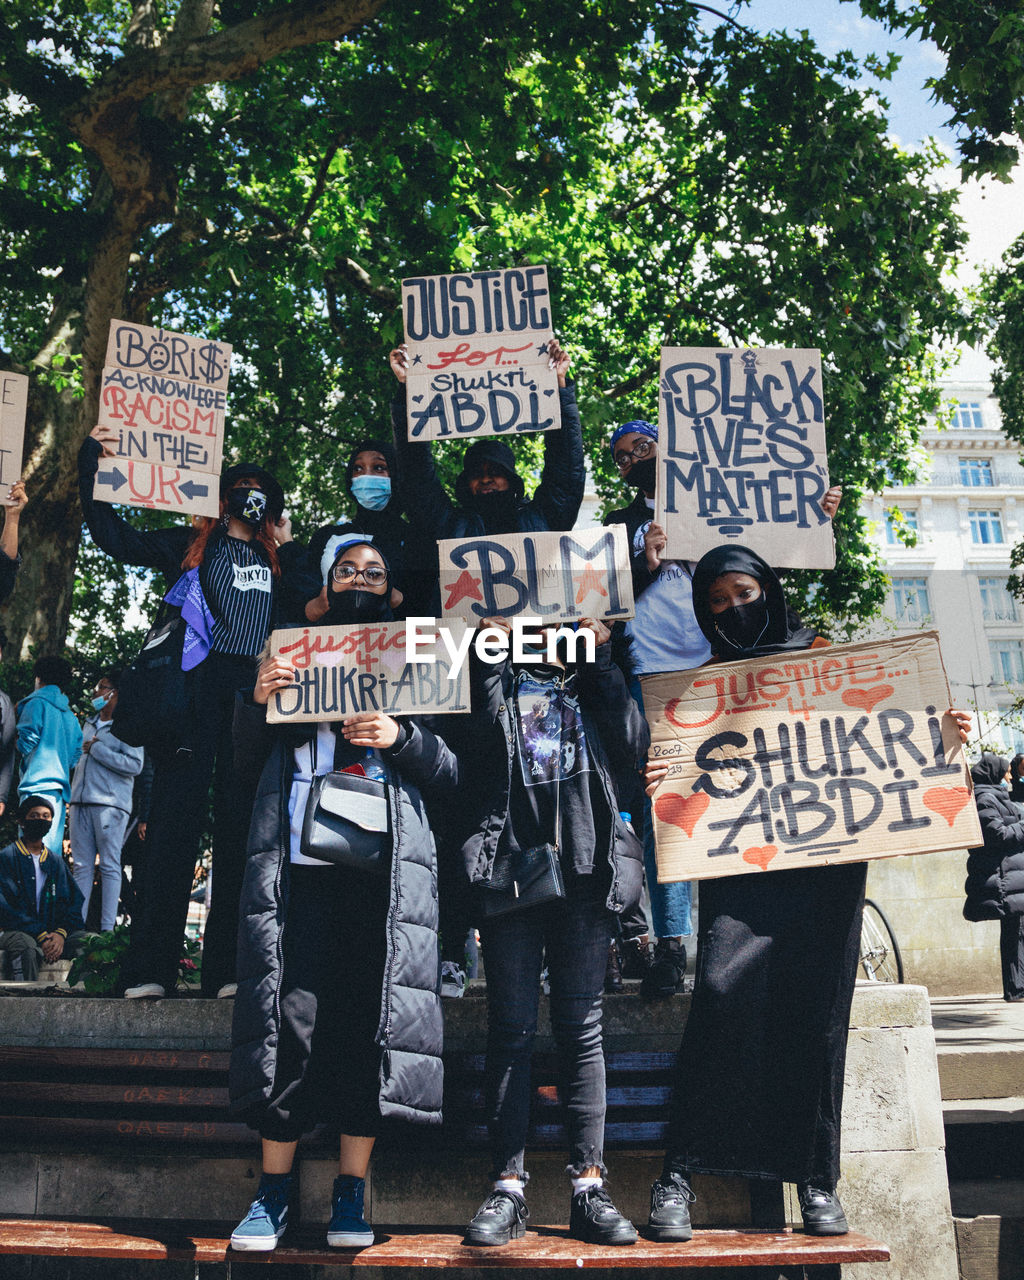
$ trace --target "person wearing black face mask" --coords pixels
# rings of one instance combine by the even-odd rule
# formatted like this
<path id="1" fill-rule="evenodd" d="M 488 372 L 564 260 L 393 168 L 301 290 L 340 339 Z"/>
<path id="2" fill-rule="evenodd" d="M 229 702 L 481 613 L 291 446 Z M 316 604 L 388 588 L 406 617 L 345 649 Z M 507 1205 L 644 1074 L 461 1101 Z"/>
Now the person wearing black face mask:
<path id="1" fill-rule="evenodd" d="M 265 468 L 251 461 L 230 466 L 221 474 L 219 517 L 196 517 L 190 526 L 148 530 L 134 529 L 110 504 L 93 500 L 94 480 L 100 458 L 116 441 L 116 432 L 98 425 L 79 451 L 79 490 L 86 522 L 97 545 L 121 562 L 161 571 L 169 588 L 165 600 L 180 608 L 189 625 L 182 662 L 186 674 L 185 745 L 147 742 L 155 767 L 147 849 L 147 892 L 132 923 L 131 945 L 120 975 L 128 998 L 159 998 L 173 992 L 201 836 L 209 824 L 211 783 L 213 792 L 213 896 L 204 934 L 202 988 L 205 996 L 233 995 L 238 898 L 244 866 L 244 844 L 255 781 L 239 777 L 234 770 L 231 729 L 236 692 L 253 687 L 259 654 L 276 621 L 281 570 L 276 543 L 290 539 L 281 486 Z"/>
<path id="2" fill-rule="evenodd" d="M 252 697 L 238 703 L 235 726 L 239 765 L 249 774 L 263 769 L 251 826 L 239 929 L 239 972 L 229 1084 L 232 1109 L 261 1134 L 263 1172 L 256 1199 L 232 1236 L 233 1249 L 270 1252 L 285 1229 L 297 1139 L 321 1121 L 339 1131 L 339 1172 L 333 1188 L 328 1244 L 339 1248 L 370 1245 L 375 1237 L 364 1216 L 364 1178 L 384 1115 L 426 1124 L 441 1123 L 442 1080 L 435 852 L 423 800 L 447 795 L 458 783 L 456 759 L 443 742 L 417 721 L 368 712 L 314 725 L 266 725 L 266 703 L 295 680 L 295 664 L 279 656 L 263 660 Z M 391 868 L 384 876 L 310 856 L 301 834 L 315 776 L 333 773 L 359 777 L 365 830 L 391 834 Z M 326 624 L 351 625 L 389 620 L 389 566 L 377 546 L 356 536 L 341 545 L 328 569 Z M 389 816 L 374 827 L 374 782 Z M 383 1053 L 395 1069 L 381 1069 Z"/>
<path id="3" fill-rule="evenodd" d="M 404 347 L 390 351 L 389 362 L 403 389 L 392 403 L 392 418 L 402 475 L 406 516 L 414 528 L 435 541 L 458 537 L 571 529 L 575 523 L 583 496 L 586 477 L 581 426 L 574 388 L 568 376 L 569 356 L 554 339 L 548 344 L 551 366 L 557 371 L 561 427 L 544 432 L 545 461 L 540 482 L 531 499 L 526 499 L 523 481 L 516 471 L 513 450 L 502 440 L 489 436 L 474 441 L 465 452 L 464 468 L 455 485 L 455 501 L 445 492 L 434 468 L 430 443 L 408 441 L 405 390 L 407 355 Z"/>
<path id="4" fill-rule="evenodd" d="M 679 1051 L 663 1172 L 652 1188 L 650 1235 L 663 1242 L 690 1238 L 691 1175 L 698 1172 L 796 1184 L 806 1234 L 844 1235 L 849 1227 L 836 1191 L 840 1170 L 840 1129 L 847 1034 L 859 957 L 866 863 L 843 863 L 702 880 L 700 890 L 698 968 L 692 1004 Z M 715 661 L 727 662 L 796 652 L 828 645 L 789 608 L 779 578 L 761 557 L 743 546 L 721 546 L 703 556 L 693 572 L 693 604 Z M 656 760 L 645 767 L 648 794 L 655 793 L 669 766 Z M 950 708 L 965 741 L 971 717 Z"/>
<path id="5" fill-rule="evenodd" d="M 33 795 L 22 800 L 18 812 L 21 838 L 0 850 L 0 953 L 10 955 L 15 974 L 26 981 L 36 981 L 40 962 L 53 963 L 60 959 L 74 956 L 83 936 L 82 897 L 62 857 L 49 852 L 43 842 L 54 818 L 54 807 L 49 798 Z"/>

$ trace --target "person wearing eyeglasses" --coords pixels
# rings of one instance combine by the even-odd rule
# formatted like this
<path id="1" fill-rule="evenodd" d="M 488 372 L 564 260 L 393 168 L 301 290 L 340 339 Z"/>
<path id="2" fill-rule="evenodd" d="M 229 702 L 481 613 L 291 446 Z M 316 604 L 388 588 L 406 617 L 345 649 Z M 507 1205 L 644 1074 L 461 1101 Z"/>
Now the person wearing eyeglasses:
<path id="1" fill-rule="evenodd" d="M 610 513 L 604 523 L 625 525 L 629 547 L 635 600 L 635 617 L 625 625 L 626 663 L 634 697 L 643 710 L 639 676 L 688 670 L 706 663 L 711 655 L 710 645 L 701 630 L 693 608 L 692 579 L 696 563 L 663 558 L 668 536 L 654 518 L 659 430 L 655 424 L 637 418 L 618 426 L 610 438 L 612 458 L 624 485 L 637 491 L 630 505 Z M 642 974 L 641 995 L 647 999 L 666 998 L 681 988 L 686 966 L 684 938 L 692 933 L 690 883 L 658 884 L 649 798 L 639 795 L 634 802 L 642 810 L 645 870 L 656 946 L 651 954 L 647 934 L 624 922 L 625 972 Z M 838 506 L 842 490 L 837 486 L 827 491 L 821 507 L 832 518 Z"/>
<path id="2" fill-rule="evenodd" d="M 339 1136 L 338 1171 L 333 1188 L 327 1242 L 331 1247 L 368 1247 L 375 1237 L 364 1215 L 364 1181 L 382 1117 L 438 1126 L 442 1102 L 442 1020 L 439 990 L 437 866 L 424 797 L 449 794 L 457 783 L 458 762 L 445 743 L 417 720 L 370 711 L 315 725 L 267 725 L 267 701 L 295 680 L 295 664 L 280 655 L 262 661 L 254 692 L 235 706 L 235 747 L 240 767 L 261 777 L 250 831 L 240 913 L 238 975 L 229 1081 L 232 1111 L 261 1134 L 262 1173 L 256 1197 L 231 1237 L 233 1250 L 271 1252 L 286 1229 L 298 1139 L 322 1121 Z M 374 779 L 387 799 L 386 831 L 377 836 L 391 856 L 387 870 L 332 864 L 310 850 L 303 828 L 315 778 L 330 773 Z M 388 621 L 389 565 L 376 546 L 355 534 L 328 564 L 326 626 Z M 371 784 L 360 824 L 368 834 L 381 831 Z"/>

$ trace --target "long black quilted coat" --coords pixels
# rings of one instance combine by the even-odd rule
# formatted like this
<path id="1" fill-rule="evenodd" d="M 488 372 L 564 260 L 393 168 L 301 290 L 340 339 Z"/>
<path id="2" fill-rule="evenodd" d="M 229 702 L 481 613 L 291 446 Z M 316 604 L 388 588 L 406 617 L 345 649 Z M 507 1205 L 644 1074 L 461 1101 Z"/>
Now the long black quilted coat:
<path id="1" fill-rule="evenodd" d="M 386 943 L 386 958 L 377 1041 L 383 1048 L 379 1099 L 382 1115 L 431 1124 L 440 1123 L 443 1079 L 441 1055 L 443 1030 L 439 988 L 437 875 L 435 849 L 419 787 L 429 794 L 446 792 L 457 784 L 456 759 L 440 739 L 423 727 L 407 721 L 406 733 L 390 751 L 381 753 L 401 782 L 389 787 L 390 816 L 394 837 Z M 265 708 L 239 701 L 235 721 L 236 762 L 241 769 L 256 769 L 265 757 L 254 807 L 240 910 L 237 993 L 234 1008 L 229 1085 L 232 1111 L 243 1114 L 267 1100 L 273 1083 L 278 1041 L 283 923 L 286 919 L 289 869 L 289 822 L 287 810 L 295 748 L 303 738 L 293 729 L 275 730 L 265 724 Z"/>
<path id="2" fill-rule="evenodd" d="M 1009 791 L 999 785 L 1010 764 L 1005 758 L 986 752 L 971 770 L 984 844 L 969 851 L 967 865 L 966 900 L 962 914 L 971 922 L 1024 914 L 1024 812 L 1010 797 Z"/>

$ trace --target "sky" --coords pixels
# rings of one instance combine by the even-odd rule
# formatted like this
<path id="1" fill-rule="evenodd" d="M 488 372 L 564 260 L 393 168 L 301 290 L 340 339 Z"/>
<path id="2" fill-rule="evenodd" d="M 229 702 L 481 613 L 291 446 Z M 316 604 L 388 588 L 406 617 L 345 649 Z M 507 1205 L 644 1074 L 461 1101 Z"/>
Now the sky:
<path id="1" fill-rule="evenodd" d="M 932 43 L 915 38 L 894 39 L 882 25 L 862 15 L 856 3 L 842 3 L 838 0 L 755 0 L 733 12 L 739 22 L 761 31 L 807 29 L 823 53 L 830 55 L 846 49 L 861 58 L 872 52 L 883 57 L 889 50 L 899 54 L 903 62 L 890 82 L 875 82 L 880 97 L 887 99 L 891 134 L 903 147 L 919 147 L 927 137 L 934 137 L 950 155 L 949 184 L 960 186 L 960 178 L 954 162 L 957 138 L 944 124 L 949 111 L 933 102 L 924 82 L 942 69 L 943 57 Z M 1024 232 L 1024 171 L 1019 167 L 1011 184 L 972 181 L 961 188 L 960 211 L 965 220 L 970 238 L 963 267 L 956 278 L 963 287 L 975 284 L 983 267 L 996 265 L 1010 243 Z"/>

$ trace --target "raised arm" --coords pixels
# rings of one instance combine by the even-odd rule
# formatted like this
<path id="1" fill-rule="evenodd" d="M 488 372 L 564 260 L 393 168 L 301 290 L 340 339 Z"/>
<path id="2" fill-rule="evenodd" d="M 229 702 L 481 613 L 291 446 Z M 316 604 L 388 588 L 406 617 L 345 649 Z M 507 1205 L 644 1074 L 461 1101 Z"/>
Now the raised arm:
<path id="1" fill-rule="evenodd" d="M 558 377 L 561 427 L 545 432 L 544 448 L 545 452 L 541 480 L 532 498 L 532 503 L 541 513 L 549 529 L 560 531 L 573 529 L 583 497 L 586 477 L 581 422 L 574 387 L 568 380 L 569 357 L 554 338 L 549 345 L 549 351 Z"/>
<path id="2" fill-rule="evenodd" d="M 388 363 L 402 387 L 391 402 L 392 424 L 404 495 L 404 514 L 415 529 L 435 540 L 455 535 L 456 506 L 440 482 L 433 462 L 432 447 L 429 441 L 411 442 L 408 437 L 406 389 L 407 354 L 405 347 L 391 350 Z"/>

